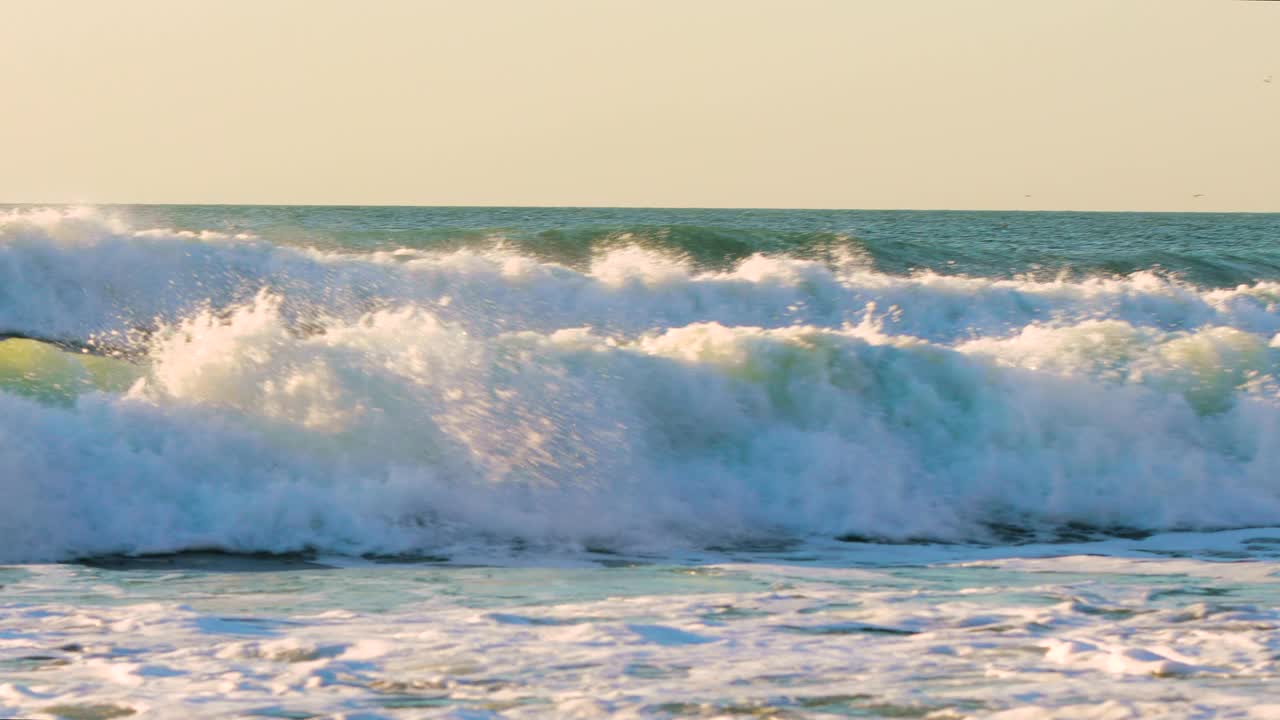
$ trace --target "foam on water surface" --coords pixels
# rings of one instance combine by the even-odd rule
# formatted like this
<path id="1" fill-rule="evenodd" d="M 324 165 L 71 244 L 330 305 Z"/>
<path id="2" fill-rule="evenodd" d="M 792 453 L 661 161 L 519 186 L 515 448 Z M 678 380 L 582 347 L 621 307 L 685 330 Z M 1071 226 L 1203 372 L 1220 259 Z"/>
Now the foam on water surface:
<path id="1" fill-rule="evenodd" d="M 9 714 L 62 716 L 108 707 L 158 717 L 369 715 L 379 717 L 716 717 L 745 714 L 805 717 L 1266 717 L 1265 692 L 1278 675 L 1276 562 L 1280 528 L 1224 533 L 1156 536 L 1146 540 L 1004 548 L 841 546 L 813 543 L 782 552 L 703 553 L 655 563 L 615 556 L 607 567 L 572 556 L 517 554 L 491 565 L 371 564 L 328 568 L 262 559 L 253 563 L 171 559 L 126 567 L 20 566 L 0 570 L 7 594 L 0 612 L 0 709 Z"/>

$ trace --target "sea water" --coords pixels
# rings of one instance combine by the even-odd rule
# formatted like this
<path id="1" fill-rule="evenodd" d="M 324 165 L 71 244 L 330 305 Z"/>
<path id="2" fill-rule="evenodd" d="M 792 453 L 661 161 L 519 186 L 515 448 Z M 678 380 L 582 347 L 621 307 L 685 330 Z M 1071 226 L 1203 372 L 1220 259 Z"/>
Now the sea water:
<path id="1" fill-rule="evenodd" d="M 172 207 L 0 208 L 0 350 L 0 715 L 77 718 L 150 717 L 1280 717 L 1280 383 L 1280 215 L 1001 213 L 485 208 Z"/>

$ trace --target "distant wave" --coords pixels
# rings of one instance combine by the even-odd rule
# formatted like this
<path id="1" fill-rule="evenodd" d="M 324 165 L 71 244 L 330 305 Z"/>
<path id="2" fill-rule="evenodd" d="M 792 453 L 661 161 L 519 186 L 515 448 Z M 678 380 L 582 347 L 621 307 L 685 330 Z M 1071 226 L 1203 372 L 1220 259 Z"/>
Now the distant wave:
<path id="1" fill-rule="evenodd" d="M 764 537 L 849 536 L 886 540 L 997 541 L 1006 527 L 1032 536 L 1066 526 L 1150 530 L 1280 525 L 1280 311 L 1280 283 L 1260 280 L 1229 288 L 1203 288 L 1155 270 L 1074 278 L 1004 278 L 932 273 L 888 274 L 849 248 L 819 259 L 788 251 L 749 254 L 719 269 L 667 249 L 622 242 L 598 249 L 585 264 L 560 263 L 508 246 L 337 252 L 270 244 L 253 236 L 135 229 L 85 210 L 0 216 L 0 331 L 127 349 L 135 360 L 89 357 L 18 339 L 0 342 L 0 561 L 209 548 L 243 551 L 428 552 L 475 542 L 647 548 L 692 547 Z"/>

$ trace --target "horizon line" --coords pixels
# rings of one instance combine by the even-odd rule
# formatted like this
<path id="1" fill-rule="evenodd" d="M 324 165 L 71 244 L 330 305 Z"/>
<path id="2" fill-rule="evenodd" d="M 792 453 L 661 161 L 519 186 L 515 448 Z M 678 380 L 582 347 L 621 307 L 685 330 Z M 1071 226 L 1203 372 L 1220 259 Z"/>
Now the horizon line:
<path id="1" fill-rule="evenodd" d="M 1280 214 L 1280 210 L 1158 210 L 1136 209 L 1115 210 L 1066 208 L 1062 209 L 924 207 L 819 207 L 683 205 L 575 205 L 499 204 L 495 203 L 475 204 L 425 204 L 390 202 L 386 203 L 280 203 L 258 202 L 237 203 L 233 202 L 114 202 L 57 201 L 41 202 L 17 201 L 0 201 L 0 207 L 219 207 L 300 208 L 390 208 L 413 209 L 514 209 L 704 211 L 832 212 L 931 212 L 986 213 L 1169 214 L 1268 215 Z"/>

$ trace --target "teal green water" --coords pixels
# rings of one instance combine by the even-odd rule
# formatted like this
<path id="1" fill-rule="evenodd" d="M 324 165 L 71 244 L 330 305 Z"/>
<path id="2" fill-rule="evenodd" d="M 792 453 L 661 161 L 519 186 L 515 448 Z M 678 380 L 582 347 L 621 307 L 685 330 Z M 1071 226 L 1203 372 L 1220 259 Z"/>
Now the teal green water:
<path id="1" fill-rule="evenodd" d="M 273 242 L 355 251 L 485 246 L 499 239 L 523 252 L 559 262 L 582 263 L 605 246 L 637 244 L 688 256 L 704 266 L 724 267 L 755 253 L 779 253 L 825 260 L 841 250 L 867 254 L 881 272 L 900 273 L 922 270 L 987 277 L 1122 274 L 1159 267 L 1199 285 L 1226 286 L 1280 277 L 1280 214 L 873 211 L 821 211 L 721 209 L 326 207 L 266 206 L 114 206 L 136 226 L 255 233 Z"/>

